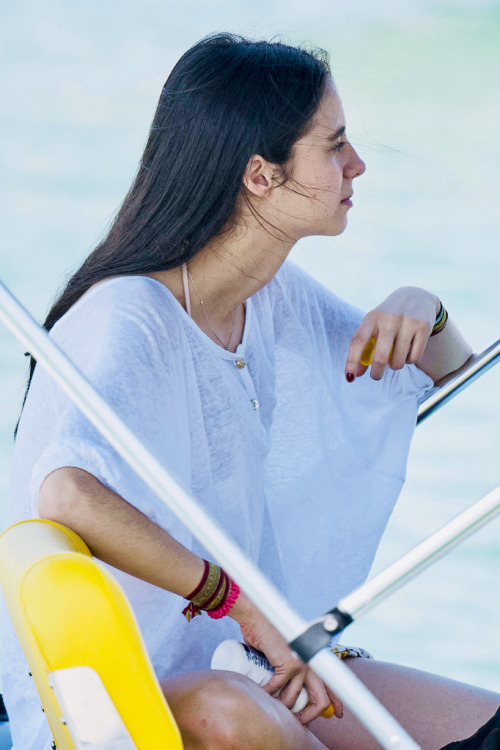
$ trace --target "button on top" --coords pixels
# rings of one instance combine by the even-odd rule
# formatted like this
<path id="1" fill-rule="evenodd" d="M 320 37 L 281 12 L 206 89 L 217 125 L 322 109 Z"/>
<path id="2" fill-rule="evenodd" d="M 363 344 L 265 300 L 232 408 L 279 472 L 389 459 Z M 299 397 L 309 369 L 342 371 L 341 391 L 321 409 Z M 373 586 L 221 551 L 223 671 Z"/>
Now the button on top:
<path id="1" fill-rule="evenodd" d="M 251 399 L 251 403 L 254 409 L 254 410 L 258 410 L 260 407 L 259 401 L 256 399 Z"/>
<path id="2" fill-rule="evenodd" d="M 246 365 L 246 361 L 243 359 L 237 359 L 235 363 L 237 368 L 239 369 L 243 369 Z"/>

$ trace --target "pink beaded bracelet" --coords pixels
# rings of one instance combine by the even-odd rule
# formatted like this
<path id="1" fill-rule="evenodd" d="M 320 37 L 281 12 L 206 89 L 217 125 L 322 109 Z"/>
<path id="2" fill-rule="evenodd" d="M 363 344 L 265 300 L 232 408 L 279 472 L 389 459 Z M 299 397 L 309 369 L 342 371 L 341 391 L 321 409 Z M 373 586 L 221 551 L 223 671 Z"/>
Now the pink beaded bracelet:
<path id="1" fill-rule="evenodd" d="M 227 615 L 236 602 L 240 593 L 240 589 L 238 585 L 233 581 L 228 595 L 223 605 L 218 608 L 214 610 L 208 610 L 207 613 L 211 618 L 215 619 L 219 619 Z"/>

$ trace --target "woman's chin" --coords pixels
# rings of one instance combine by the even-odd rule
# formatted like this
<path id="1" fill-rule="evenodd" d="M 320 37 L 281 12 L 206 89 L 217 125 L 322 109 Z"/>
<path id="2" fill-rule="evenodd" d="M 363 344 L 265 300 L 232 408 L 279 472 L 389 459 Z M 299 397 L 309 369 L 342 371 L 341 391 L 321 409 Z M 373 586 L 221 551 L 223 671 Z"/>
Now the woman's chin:
<path id="1" fill-rule="evenodd" d="M 327 223 L 322 227 L 321 231 L 316 232 L 315 234 L 327 236 L 336 236 L 341 234 L 346 229 L 347 225 L 347 215 L 341 219 L 335 218 L 335 220 Z"/>
<path id="2" fill-rule="evenodd" d="M 336 216 L 308 226 L 309 227 L 302 228 L 296 232 L 297 239 L 301 239 L 305 237 L 316 236 L 333 236 L 340 235 L 347 228 L 347 216 L 345 215 L 341 217 Z"/>

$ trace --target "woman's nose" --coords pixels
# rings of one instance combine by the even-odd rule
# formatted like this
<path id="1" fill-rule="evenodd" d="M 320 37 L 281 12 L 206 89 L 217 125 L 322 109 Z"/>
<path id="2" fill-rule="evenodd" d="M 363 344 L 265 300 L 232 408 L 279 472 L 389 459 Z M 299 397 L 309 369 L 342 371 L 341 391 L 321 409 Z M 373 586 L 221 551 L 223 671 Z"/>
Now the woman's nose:
<path id="1" fill-rule="evenodd" d="M 360 158 L 355 149 L 351 146 L 350 150 L 351 152 L 347 161 L 346 162 L 344 170 L 346 176 L 352 179 L 356 177 L 361 176 L 366 170 L 366 165 L 362 159 Z"/>

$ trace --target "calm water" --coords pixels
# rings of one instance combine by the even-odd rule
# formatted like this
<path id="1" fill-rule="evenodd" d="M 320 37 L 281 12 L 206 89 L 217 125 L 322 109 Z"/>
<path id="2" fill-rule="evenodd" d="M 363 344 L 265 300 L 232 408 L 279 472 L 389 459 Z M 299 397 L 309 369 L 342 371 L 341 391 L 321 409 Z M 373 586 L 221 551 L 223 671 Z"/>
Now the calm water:
<path id="1" fill-rule="evenodd" d="M 295 260 L 345 298 L 368 310 L 399 285 L 418 285 L 437 292 L 477 351 L 500 336 L 498 251 L 500 154 L 499 140 L 500 10 L 499 2 L 384 2 L 333 3 L 329 0 L 310 2 L 245 3 L 192 2 L 183 6 L 151 0 L 105 3 L 89 0 L 83 5 L 44 1 L 0 5 L 1 84 L 3 100 L 0 206 L 3 239 L 0 276 L 37 317 L 42 318 L 66 274 L 93 248 L 125 194 L 136 167 L 161 86 L 175 61 L 189 45 L 210 31 L 226 29 L 268 38 L 278 33 L 294 42 L 307 41 L 331 51 L 335 76 L 344 103 L 350 135 L 369 167 L 357 184 L 348 230 L 341 237 L 305 239 L 293 252 Z M 427 669 L 500 691 L 499 523 L 498 519 L 352 627 L 348 639 L 370 649 L 376 656 Z M 493 371 L 417 430 L 408 470 L 408 481 L 380 549 L 376 570 L 391 562 L 499 483 L 500 406 L 498 398 L 500 371 Z M 13 428 L 18 414 L 26 366 L 22 347 L 0 326 L 0 496 L 6 497 Z"/>

